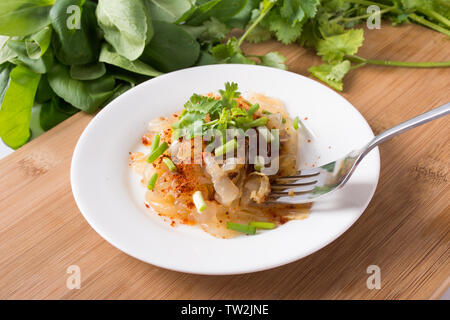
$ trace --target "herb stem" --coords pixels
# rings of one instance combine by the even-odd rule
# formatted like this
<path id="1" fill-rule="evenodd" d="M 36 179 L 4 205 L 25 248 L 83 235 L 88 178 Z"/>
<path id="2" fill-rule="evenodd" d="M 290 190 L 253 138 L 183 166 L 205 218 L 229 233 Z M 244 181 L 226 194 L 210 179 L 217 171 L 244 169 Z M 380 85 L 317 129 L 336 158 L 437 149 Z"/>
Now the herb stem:
<path id="1" fill-rule="evenodd" d="M 342 16 L 339 17 L 335 19 L 331 20 L 331 22 L 337 22 L 341 21 L 345 22 L 349 22 L 362 19 L 368 18 L 374 14 L 372 13 L 368 14 L 366 14 L 364 15 L 346 18 Z M 392 7 L 388 7 L 384 9 L 379 11 L 380 16 L 384 13 L 394 10 L 397 7 L 393 6 Z"/>
<path id="2" fill-rule="evenodd" d="M 421 68 L 444 67 L 450 67 L 450 61 L 432 62 L 417 62 L 401 61 L 381 60 L 377 60 L 365 59 L 361 57 L 357 56 L 346 56 L 347 59 L 353 62 L 357 62 L 361 64 L 368 64 L 388 66 L 399 67 Z"/>
<path id="3" fill-rule="evenodd" d="M 366 65 L 366 62 L 363 62 L 356 64 L 350 67 L 351 70 L 353 70 L 363 66 Z"/>
<path id="4" fill-rule="evenodd" d="M 443 16 L 437 12 L 433 10 L 425 9 L 418 8 L 417 10 L 423 14 L 436 20 L 437 21 L 441 22 L 443 24 L 447 27 L 450 28 L 450 20 Z"/>
<path id="5" fill-rule="evenodd" d="M 256 119 L 246 124 L 245 123 L 245 128 L 250 128 L 254 127 L 263 126 L 267 124 L 268 118 L 266 117 L 262 117 L 257 119 Z"/>
<path id="6" fill-rule="evenodd" d="M 366 5 L 368 6 L 375 5 L 381 8 L 387 8 L 390 6 L 383 4 L 379 3 L 370 1 L 368 0 L 344 0 L 345 2 L 349 2 L 359 4 Z"/>
<path id="7" fill-rule="evenodd" d="M 408 16 L 408 17 L 415 21 L 434 30 L 442 33 L 450 37 L 450 30 L 448 30 L 440 26 L 429 21 L 424 18 L 413 13 Z"/>
<path id="8" fill-rule="evenodd" d="M 270 1 L 268 5 L 262 9 L 258 17 L 257 18 L 238 40 L 237 46 L 240 47 L 245 39 L 260 22 L 272 8 L 275 4 L 278 1 Z"/>

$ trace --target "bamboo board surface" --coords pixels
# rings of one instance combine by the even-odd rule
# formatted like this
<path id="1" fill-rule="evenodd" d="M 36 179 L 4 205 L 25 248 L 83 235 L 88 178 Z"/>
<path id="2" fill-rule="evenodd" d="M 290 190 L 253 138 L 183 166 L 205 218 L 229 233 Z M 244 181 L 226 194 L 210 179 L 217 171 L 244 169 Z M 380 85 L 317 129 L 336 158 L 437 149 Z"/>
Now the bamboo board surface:
<path id="1" fill-rule="evenodd" d="M 201 276 L 168 271 L 139 261 L 121 252 L 102 239 L 87 223 L 78 210 L 71 192 L 69 176 L 71 158 L 76 141 L 93 116 L 79 113 L 0 161 L 0 299 L 204 299 L 382 299 L 439 298 L 449 284 L 450 266 L 449 262 L 450 198 L 449 178 L 450 140 L 450 118 L 439 119 L 381 145 L 381 176 L 374 198 L 361 218 L 343 235 L 330 245 L 299 261 L 267 271 L 237 276 Z M 343 95 L 362 113 L 376 134 L 402 121 L 450 101 L 450 69 L 406 69 L 369 66 L 351 72 L 345 79 Z M 437 61 L 450 60 L 450 40 L 435 32 L 415 25 L 394 28 L 384 24 L 380 30 L 365 31 L 366 42 L 359 54 L 366 58 L 418 61 Z M 287 56 L 291 71 L 307 75 L 307 67 L 320 62 L 313 52 L 294 45 L 284 46 L 276 42 L 243 46 L 247 53 L 261 54 L 276 50 Z M 369 290 L 366 286 L 368 265 L 378 265 L 381 269 L 381 290 Z M 70 290 L 66 287 L 67 269 L 71 264 L 81 267 L 81 289 Z"/>

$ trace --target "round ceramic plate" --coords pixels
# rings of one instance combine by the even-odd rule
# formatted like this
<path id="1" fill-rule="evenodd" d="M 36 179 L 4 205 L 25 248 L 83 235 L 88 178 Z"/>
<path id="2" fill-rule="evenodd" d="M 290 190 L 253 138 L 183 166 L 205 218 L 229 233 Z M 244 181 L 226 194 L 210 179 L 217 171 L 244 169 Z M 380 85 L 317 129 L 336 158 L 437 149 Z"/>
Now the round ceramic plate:
<path id="1" fill-rule="evenodd" d="M 302 258 L 324 247 L 345 232 L 362 214 L 372 197 L 378 181 L 380 164 L 378 149 L 373 150 L 361 163 L 345 187 L 320 201 L 313 204 L 309 218 L 289 222 L 273 230 L 263 231 L 253 236 L 242 235 L 231 239 L 214 238 L 197 227 L 181 225 L 172 227 L 144 206 L 145 189 L 140 183 L 140 177 L 129 168 L 129 152 L 138 150 L 141 136 L 145 133 L 148 121 L 156 117 L 165 116 L 182 109 L 184 104 L 193 93 L 203 94 L 221 89 L 227 81 L 237 82 L 242 93 L 255 92 L 281 99 L 292 118 L 298 115 L 308 129 L 311 142 L 301 145 L 302 162 L 301 167 L 324 164 L 366 144 L 373 136 L 371 129 L 359 112 L 347 101 L 332 90 L 317 82 L 294 73 L 266 67 L 245 65 L 212 65 L 187 69 L 167 74 L 148 81 L 130 90 L 109 104 L 93 119 L 82 134 L 74 151 L 71 169 L 71 184 L 76 203 L 87 221 L 99 234 L 117 248 L 134 257 L 157 266 L 182 272 L 217 275 L 254 272 L 279 266 Z"/>

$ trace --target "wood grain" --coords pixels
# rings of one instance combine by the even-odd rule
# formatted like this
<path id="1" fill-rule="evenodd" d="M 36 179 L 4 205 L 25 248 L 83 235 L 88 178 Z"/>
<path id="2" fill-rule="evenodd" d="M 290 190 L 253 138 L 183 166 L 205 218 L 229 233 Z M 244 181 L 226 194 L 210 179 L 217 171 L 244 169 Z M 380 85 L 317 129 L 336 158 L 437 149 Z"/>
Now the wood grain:
<path id="1" fill-rule="evenodd" d="M 382 168 L 380 182 L 374 197 L 365 213 L 345 234 L 325 248 L 299 261 L 268 271 L 236 276 L 201 276 L 167 271 L 136 260 L 109 245 L 87 223 L 77 209 L 70 189 L 69 172 L 72 153 L 79 136 L 92 117 L 79 113 L 6 158 L 0 161 L 0 299 L 101 299 L 315 299 L 385 299 L 438 298 L 449 285 L 449 237 L 450 217 L 449 198 L 450 118 L 440 119 L 383 144 L 381 151 Z M 405 69 L 370 66 L 353 71 L 346 79 L 344 96 L 362 113 L 376 133 L 450 100 L 450 69 Z M 367 58 L 427 61 L 450 60 L 450 41 L 436 32 L 414 25 L 394 28 L 384 24 L 381 30 L 365 31 L 366 42 L 359 54 Z M 261 54 L 276 50 L 289 57 L 290 70 L 306 75 L 309 66 L 320 62 L 313 52 L 295 45 L 283 46 L 275 41 L 258 45 L 244 45 L 245 52 Z M 81 290 L 66 289 L 67 267 L 74 264 L 80 266 L 82 279 Z M 380 290 L 368 290 L 366 268 L 373 263 L 381 268 L 382 286 Z"/>

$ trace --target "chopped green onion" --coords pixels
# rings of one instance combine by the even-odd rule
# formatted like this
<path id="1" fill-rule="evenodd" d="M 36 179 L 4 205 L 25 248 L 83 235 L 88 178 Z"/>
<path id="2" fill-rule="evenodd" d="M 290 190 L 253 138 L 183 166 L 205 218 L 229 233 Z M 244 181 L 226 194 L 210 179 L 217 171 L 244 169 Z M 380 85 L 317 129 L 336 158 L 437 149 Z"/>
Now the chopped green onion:
<path id="1" fill-rule="evenodd" d="M 251 235 L 254 235 L 256 232 L 256 227 L 248 225 L 239 224 L 237 223 L 227 222 L 227 227 L 228 229 Z"/>
<path id="2" fill-rule="evenodd" d="M 149 180 L 147 188 L 150 190 L 153 190 L 155 186 L 156 181 L 158 177 L 158 174 L 156 173 L 154 173 Z"/>
<path id="3" fill-rule="evenodd" d="M 265 162 L 263 157 L 261 156 L 256 156 L 255 159 L 254 169 L 258 171 L 261 171 L 264 166 Z"/>
<path id="4" fill-rule="evenodd" d="M 252 226 L 259 229 L 271 229 L 275 228 L 275 227 L 274 223 L 266 222 L 258 222 L 254 221 L 249 223 L 249 226 Z"/>
<path id="5" fill-rule="evenodd" d="M 152 151 L 147 159 L 148 163 L 152 163 L 168 149 L 168 144 L 165 142 L 164 142 L 156 148 L 153 152 Z"/>
<path id="6" fill-rule="evenodd" d="M 249 116 L 253 115 L 259 108 L 259 104 L 254 104 L 248 109 L 247 113 Z"/>
<path id="7" fill-rule="evenodd" d="M 297 130 L 299 127 L 299 117 L 297 117 L 299 116 L 295 117 L 293 124 L 294 129 Z"/>
<path id="8" fill-rule="evenodd" d="M 167 166 L 169 170 L 173 172 L 177 170 L 177 168 L 173 162 L 170 158 L 164 158 L 163 161 Z"/>
<path id="9" fill-rule="evenodd" d="M 250 122 L 245 124 L 245 127 L 249 128 L 254 127 L 262 126 L 266 125 L 267 121 L 268 121 L 267 117 L 263 117 L 256 119 Z"/>
<path id="10" fill-rule="evenodd" d="M 214 152 L 216 156 L 220 156 L 227 153 L 232 150 L 236 149 L 237 145 L 237 142 L 234 138 L 226 143 L 216 148 Z"/>
<path id="11" fill-rule="evenodd" d="M 160 140 L 160 136 L 161 135 L 157 134 L 153 137 L 153 141 L 151 145 L 151 149 L 150 153 L 151 153 L 159 146 Z"/>
<path id="12" fill-rule="evenodd" d="M 272 114 L 272 113 L 266 110 L 262 110 L 262 113 L 268 115 Z"/>
<path id="13" fill-rule="evenodd" d="M 206 204 L 202 195 L 201 191 L 196 191 L 193 195 L 193 201 L 199 213 L 203 212 L 206 208 Z"/>

